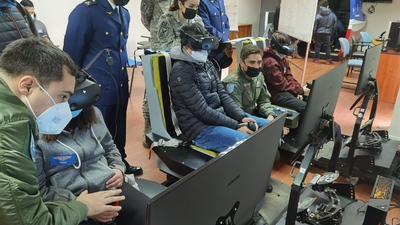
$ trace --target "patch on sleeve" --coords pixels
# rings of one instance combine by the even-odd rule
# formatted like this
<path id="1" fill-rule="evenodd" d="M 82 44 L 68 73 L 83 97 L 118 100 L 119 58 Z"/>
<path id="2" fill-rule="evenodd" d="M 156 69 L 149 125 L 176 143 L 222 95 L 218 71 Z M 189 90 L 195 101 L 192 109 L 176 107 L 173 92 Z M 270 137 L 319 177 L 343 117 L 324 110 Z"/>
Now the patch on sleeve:
<path id="1" fill-rule="evenodd" d="M 226 90 L 229 94 L 233 92 L 234 90 L 234 85 L 235 87 L 234 83 L 228 83 L 226 86 Z"/>
<path id="2" fill-rule="evenodd" d="M 168 36 L 169 32 L 168 25 L 169 27 L 169 23 L 167 21 L 163 21 L 161 24 L 160 29 L 159 27 L 158 35 L 159 39 L 162 39 Z"/>

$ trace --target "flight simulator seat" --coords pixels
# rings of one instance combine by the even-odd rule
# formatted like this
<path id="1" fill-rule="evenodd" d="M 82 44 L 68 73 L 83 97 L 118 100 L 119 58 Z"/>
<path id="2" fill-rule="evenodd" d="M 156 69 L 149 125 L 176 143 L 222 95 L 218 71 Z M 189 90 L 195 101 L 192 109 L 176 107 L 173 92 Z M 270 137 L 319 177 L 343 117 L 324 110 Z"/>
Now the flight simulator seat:
<path id="1" fill-rule="evenodd" d="M 142 56 L 142 62 L 147 98 L 149 109 L 152 132 L 146 135 L 146 140 L 156 155 L 156 160 L 158 168 L 167 175 L 167 179 L 163 184 L 167 186 L 196 169 L 217 155 L 215 152 L 203 149 L 180 140 L 179 136 L 181 133 L 176 116 L 172 108 L 168 83 L 170 70 L 172 65 L 172 61 L 169 53 L 163 52 L 162 53 Z"/>

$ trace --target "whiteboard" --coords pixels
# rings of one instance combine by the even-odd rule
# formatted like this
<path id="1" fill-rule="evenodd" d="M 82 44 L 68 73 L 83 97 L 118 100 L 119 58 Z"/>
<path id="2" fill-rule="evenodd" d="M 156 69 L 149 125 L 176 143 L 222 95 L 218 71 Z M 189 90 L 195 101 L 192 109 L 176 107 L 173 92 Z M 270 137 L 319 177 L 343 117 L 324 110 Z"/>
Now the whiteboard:
<path id="1" fill-rule="evenodd" d="M 281 3 L 279 21 L 279 31 L 301 40 L 308 43 L 311 43 L 314 21 L 316 13 L 316 9 L 318 0 L 282 0 Z"/>
<path id="2" fill-rule="evenodd" d="M 238 10 L 239 0 L 227 0 L 229 1 L 224 1 L 227 15 L 228 15 L 228 17 L 230 25 L 230 31 L 238 31 Z"/>

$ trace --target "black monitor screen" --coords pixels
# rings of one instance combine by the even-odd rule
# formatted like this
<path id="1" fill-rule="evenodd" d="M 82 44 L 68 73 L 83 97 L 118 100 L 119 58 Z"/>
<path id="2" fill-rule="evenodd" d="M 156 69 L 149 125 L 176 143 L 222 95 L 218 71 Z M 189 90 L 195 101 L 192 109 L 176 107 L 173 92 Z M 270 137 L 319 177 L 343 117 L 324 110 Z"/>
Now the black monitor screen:
<path id="1" fill-rule="evenodd" d="M 400 22 L 392 22 L 390 26 L 389 35 L 388 33 L 388 38 L 390 38 L 387 43 L 387 46 L 391 48 L 393 48 L 397 50 L 400 50 Z"/>
<path id="2" fill-rule="evenodd" d="M 225 224 L 246 225 L 252 222 L 255 211 L 255 207 L 265 195 L 283 127 L 286 116 L 280 116 L 275 119 L 244 140 L 238 143 L 209 161 L 199 168 L 181 179 L 153 198 L 148 201 L 146 225 L 204 225 Z"/>
<path id="3" fill-rule="evenodd" d="M 310 94 L 308 98 L 306 108 L 299 125 L 296 138 L 295 137 L 294 143 L 291 143 L 294 147 L 299 148 L 305 144 L 306 144 L 309 137 L 312 134 L 316 135 L 319 129 L 320 121 L 323 115 L 323 111 L 327 114 L 333 116 L 336 105 L 339 95 L 346 70 L 347 66 L 347 62 L 344 62 L 328 72 L 313 80 L 312 87 Z"/>
<path id="4" fill-rule="evenodd" d="M 359 95 L 366 89 L 368 82 L 370 78 L 376 78 L 376 74 L 380 58 L 380 55 L 382 47 L 381 45 L 378 45 L 367 49 L 366 50 L 362 65 L 357 84 L 355 92 L 355 95 Z"/>

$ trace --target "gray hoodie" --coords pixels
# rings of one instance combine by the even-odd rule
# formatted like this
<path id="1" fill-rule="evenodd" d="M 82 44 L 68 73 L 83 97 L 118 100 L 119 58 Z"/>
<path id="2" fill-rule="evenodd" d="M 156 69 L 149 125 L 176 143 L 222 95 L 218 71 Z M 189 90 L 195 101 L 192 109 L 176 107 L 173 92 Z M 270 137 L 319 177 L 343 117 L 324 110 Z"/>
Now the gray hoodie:
<path id="1" fill-rule="evenodd" d="M 100 110 L 95 107 L 95 111 L 98 123 L 91 126 L 91 129 L 77 131 L 73 136 L 70 132 L 64 131 L 59 135 L 57 141 L 46 142 L 41 138 L 37 144 L 36 155 L 37 175 L 41 195 L 44 201 L 53 201 L 60 200 L 67 201 L 74 200 L 82 191 L 87 190 L 91 193 L 106 189 L 106 181 L 115 174 L 112 168 L 120 169 L 121 171 L 125 171 L 125 166 L 121 159 L 121 156 L 112 139 L 112 137 L 105 124 Z"/>
<path id="2" fill-rule="evenodd" d="M 318 33 L 321 34 L 334 34 L 336 27 L 337 16 L 331 11 L 331 9 L 324 7 L 320 7 L 320 11 L 316 17 L 314 24 L 314 34 Z"/>

